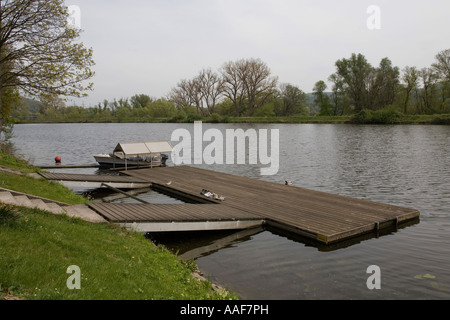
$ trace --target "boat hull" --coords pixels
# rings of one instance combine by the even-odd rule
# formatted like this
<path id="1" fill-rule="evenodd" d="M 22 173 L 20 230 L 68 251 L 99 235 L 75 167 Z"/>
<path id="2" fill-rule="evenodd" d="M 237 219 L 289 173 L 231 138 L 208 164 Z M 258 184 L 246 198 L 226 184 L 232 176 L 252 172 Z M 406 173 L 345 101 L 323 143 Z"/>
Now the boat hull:
<path id="1" fill-rule="evenodd" d="M 109 167 L 114 167 L 137 166 L 161 166 L 161 161 L 159 157 L 152 160 L 148 159 L 123 159 L 111 156 L 107 154 L 102 154 L 98 155 L 94 155 L 95 160 L 100 166 Z"/>

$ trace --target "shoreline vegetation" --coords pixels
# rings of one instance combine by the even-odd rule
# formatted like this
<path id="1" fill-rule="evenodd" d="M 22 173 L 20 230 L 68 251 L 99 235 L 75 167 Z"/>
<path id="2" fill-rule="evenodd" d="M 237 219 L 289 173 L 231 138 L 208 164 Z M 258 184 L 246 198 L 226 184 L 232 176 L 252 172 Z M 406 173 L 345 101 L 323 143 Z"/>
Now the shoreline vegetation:
<path id="1" fill-rule="evenodd" d="M 24 97 L 11 110 L 10 116 L 13 123 L 84 123 L 118 123 L 153 122 L 188 123 L 198 121 L 213 123 L 339 123 L 364 124 L 450 124 L 450 48 L 436 54 L 434 63 L 427 67 L 408 66 L 400 70 L 389 58 L 382 58 L 378 65 L 372 65 L 363 54 L 354 53 L 348 58 L 339 59 L 335 63 L 336 71 L 325 80 L 316 81 L 312 90 L 304 91 L 295 84 L 280 82 L 278 76 L 273 75 L 268 65 L 260 59 L 250 58 L 226 62 L 216 71 L 204 67 L 194 78 L 180 80 L 164 97 L 156 98 L 146 94 L 141 94 L 110 100 L 105 99 L 95 105 L 85 106 L 76 105 L 66 106 L 67 101 L 57 95 L 48 95 L 37 97 L 39 101 Z"/>
<path id="2" fill-rule="evenodd" d="M 123 119 L 112 118 L 108 119 L 94 119 L 86 117 L 74 117 L 70 119 L 52 119 L 16 120 L 14 124 L 31 124 L 70 123 L 192 123 L 195 121 L 201 121 L 205 123 L 242 123 L 277 124 L 412 124 L 435 125 L 450 125 L 450 114 L 411 115 L 405 115 L 397 111 L 385 110 L 371 111 L 373 110 L 363 110 L 357 114 L 345 116 L 300 116 L 278 117 L 274 116 L 268 117 L 235 117 L 223 116 L 216 114 L 206 117 L 167 118 L 168 117 L 154 118 L 136 118 L 132 117 Z"/>
<path id="3" fill-rule="evenodd" d="M 0 202 L 0 283 L 0 300 L 191 300 L 220 300 L 237 299 L 237 295 L 217 286 L 200 276 L 196 264 L 192 261 L 183 261 L 163 246 L 154 244 L 143 235 L 109 223 L 92 223 L 62 215 L 55 215 L 43 210 L 14 206 Z M 72 204 L 87 203 L 86 199 L 61 185 L 41 179 L 29 177 L 40 170 L 22 160 L 0 151 L 0 176 L 1 186 L 8 189 Z M 69 289 L 70 267 L 75 265 L 80 268 L 80 289 Z"/>

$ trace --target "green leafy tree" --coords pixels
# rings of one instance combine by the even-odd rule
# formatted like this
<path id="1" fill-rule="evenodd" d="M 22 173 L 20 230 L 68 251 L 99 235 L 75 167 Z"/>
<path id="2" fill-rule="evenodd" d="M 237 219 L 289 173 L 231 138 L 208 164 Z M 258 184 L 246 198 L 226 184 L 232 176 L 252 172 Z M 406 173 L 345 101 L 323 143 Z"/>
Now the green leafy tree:
<path id="1" fill-rule="evenodd" d="M 147 106 L 147 105 L 155 100 L 151 98 L 151 97 L 145 94 L 136 94 L 130 98 L 130 102 L 133 109 L 139 108 L 143 108 Z"/>
<path id="2" fill-rule="evenodd" d="M 421 113 L 436 113 L 435 105 L 436 107 L 437 89 L 437 83 L 439 79 L 438 73 L 432 68 L 427 67 L 419 70 L 418 75 L 419 73 L 419 78 L 422 85 L 421 96 L 419 102 L 420 109 Z"/>
<path id="3" fill-rule="evenodd" d="M 374 84 L 369 89 L 369 99 L 368 104 L 372 104 L 372 109 L 381 109 L 389 105 L 392 105 L 399 91 L 400 87 L 400 75 L 399 68 L 393 66 L 391 61 L 387 58 L 383 58 L 380 63 L 379 67 L 374 70 L 375 80 Z"/>
<path id="4" fill-rule="evenodd" d="M 417 91 L 419 78 L 418 71 L 416 67 L 412 67 L 406 66 L 403 70 L 403 74 L 401 78 L 404 84 L 403 87 L 404 94 L 403 107 L 403 113 L 406 114 L 409 112 L 408 106 L 410 105 L 411 97 L 412 94 Z"/>
<path id="5" fill-rule="evenodd" d="M 319 106 L 320 110 L 320 115 L 333 115 L 332 106 L 331 107 L 329 96 L 324 92 L 327 88 L 327 86 L 325 82 L 321 80 L 317 82 L 316 82 L 313 89 L 313 93 L 315 97 L 315 98 L 314 102 Z"/>
<path id="6" fill-rule="evenodd" d="M 372 67 L 361 53 L 357 55 L 353 53 L 351 58 L 338 60 L 336 63 L 337 73 L 342 79 L 344 89 L 348 94 L 351 99 L 354 106 L 355 112 L 360 112 L 362 109 L 367 107 L 367 97 L 368 77 L 372 71 Z"/>
<path id="7" fill-rule="evenodd" d="M 330 75 L 328 79 L 332 84 L 332 91 L 330 99 L 333 110 L 333 116 L 340 116 L 346 113 L 346 109 L 348 109 L 348 101 L 349 99 L 343 87 L 344 87 L 343 79 L 338 74 L 334 73 L 335 74 Z"/>
<path id="8" fill-rule="evenodd" d="M 86 95 L 85 91 L 92 89 L 93 83 L 85 82 L 92 78 L 95 73 L 90 69 L 94 64 L 92 56 L 92 49 L 88 49 L 81 43 L 76 42 L 80 35 L 80 30 L 73 27 L 69 22 L 68 8 L 64 4 L 63 0 L 8 0 L 0 2 L 0 97 L 4 94 L 5 90 L 17 90 L 22 94 L 33 96 L 38 96 L 42 93 L 55 95 L 79 97 Z M 1 131 L 8 113 L 3 111 L 3 102 L 0 106 L 1 113 L 0 126 Z"/>
<path id="9" fill-rule="evenodd" d="M 443 80 L 450 81 L 450 49 L 449 49 L 441 51 L 435 56 L 436 62 L 432 64 L 432 67 L 438 74 Z"/>
<path id="10" fill-rule="evenodd" d="M 174 104 L 174 103 L 171 102 L 163 98 L 162 98 L 155 101 L 148 105 L 149 111 L 150 116 L 153 118 L 169 118 L 173 117 L 177 114 L 177 110 Z"/>
<path id="11" fill-rule="evenodd" d="M 440 51 L 435 57 L 436 62 L 432 64 L 432 67 L 439 77 L 440 79 L 440 94 L 441 100 L 440 98 L 441 110 L 443 112 L 450 112 L 450 49 Z"/>
<path id="12" fill-rule="evenodd" d="M 280 92 L 279 94 L 281 102 L 281 109 L 280 116 L 291 116 L 296 114 L 307 115 L 309 110 L 306 107 L 306 94 L 300 89 L 296 86 L 289 84 L 284 83 L 280 85 Z"/>
<path id="13" fill-rule="evenodd" d="M 341 82 L 340 85 L 346 94 L 350 99 L 356 113 L 366 108 L 368 109 L 377 110 L 393 104 L 400 88 L 399 71 L 398 67 L 392 66 L 392 62 L 387 58 L 382 59 L 378 68 L 373 68 L 362 54 L 353 54 L 349 59 L 341 59 L 336 62 L 337 71 L 334 79 Z"/>
<path id="14" fill-rule="evenodd" d="M 0 132 L 0 149 L 2 146 L 3 142 L 7 142 L 12 137 L 13 123 L 12 119 L 10 117 L 11 109 L 20 102 L 20 97 L 17 91 L 13 88 L 7 88 L 1 92 L 0 103 L 3 106 L 0 111 L 0 118 L 2 122 L 2 129 Z"/>

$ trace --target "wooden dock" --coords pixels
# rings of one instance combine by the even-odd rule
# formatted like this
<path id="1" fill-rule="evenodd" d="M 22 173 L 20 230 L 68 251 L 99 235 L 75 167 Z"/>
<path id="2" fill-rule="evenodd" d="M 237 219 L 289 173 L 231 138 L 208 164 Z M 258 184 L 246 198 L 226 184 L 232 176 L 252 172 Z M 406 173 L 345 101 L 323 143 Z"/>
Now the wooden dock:
<path id="1" fill-rule="evenodd" d="M 48 180 L 56 181 L 64 185 L 73 187 L 90 188 L 100 188 L 105 187 L 104 184 L 106 184 L 115 188 L 122 189 L 147 188 L 146 187 L 151 187 L 151 183 L 149 181 L 141 179 L 137 177 L 133 177 L 124 175 L 103 175 L 81 174 L 57 173 L 43 172 L 38 173 L 43 177 Z"/>
<path id="2" fill-rule="evenodd" d="M 166 167 L 123 172 L 131 178 L 151 183 L 153 189 L 193 203 L 177 205 L 129 204 L 92 204 L 90 207 L 110 221 L 133 227 L 140 231 L 202 230 L 224 228 L 246 228 L 262 223 L 313 239 L 321 243 L 330 244 L 380 230 L 392 226 L 396 227 L 419 218 L 420 212 L 413 209 L 364 200 L 275 183 L 186 166 Z M 226 196 L 225 201 L 219 201 L 200 195 L 203 188 L 215 193 Z"/>
<path id="3" fill-rule="evenodd" d="M 245 229 L 260 226 L 264 223 L 264 219 L 262 218 L 240 210 L 214 204 L 146 204 L 112 203 L 94 203 L 89 205 L 91 209 L 99 213 L 108 220 L 139 232 L 153 232 L 186 231 L 225 230 Z"/>

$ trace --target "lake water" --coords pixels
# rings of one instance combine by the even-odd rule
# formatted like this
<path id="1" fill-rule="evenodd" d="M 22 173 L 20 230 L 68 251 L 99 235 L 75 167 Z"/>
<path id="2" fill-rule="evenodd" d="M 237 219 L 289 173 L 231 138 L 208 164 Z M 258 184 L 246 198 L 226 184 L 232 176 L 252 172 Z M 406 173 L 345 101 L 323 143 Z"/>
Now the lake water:
<path id="1" fill-rule="evenodd" d="M 450 126 L 397 125 L 393 126 L 361 126 L 330 124 L 203 124 L 203 129 L 280 129 L 280 165 L 278 174 L 271 176 L 260 176 L 259 165 L 197 165 L 204 168 L 281 183 L 289 179 L 297 186 L 418 209 L 421 213 L 420 222 L 379 236 L 371 235 L 340 246 L 329 247 L 317 246 L 305 240 L 271 230 L 258 229 L 242 232 L 189 233 L 156 238 L 183 256 L 194 259 L 205 276 L 237 293 L 243 299 L 450 299 Z M 169 140 L 173 131 L 179 128 L 193 129 L 193 124 L 34 124 L 15 126 L 13 141 L 19 153 L 35 165 L 53 165 L 55 156 L 61 156 L 63 164 L 94 164 L 93 154 L 112 151 L 118 142 Z M 366 272 L 370 265 L 379 265 L 381 289 L 369 290 L 366 283 L 371 274 Z M 151 201 L 172 203 L 177 201 L 152 192 L 142 196 Z M 75 172 L 98 173 L 97 169 L 82 169 Z"/>

